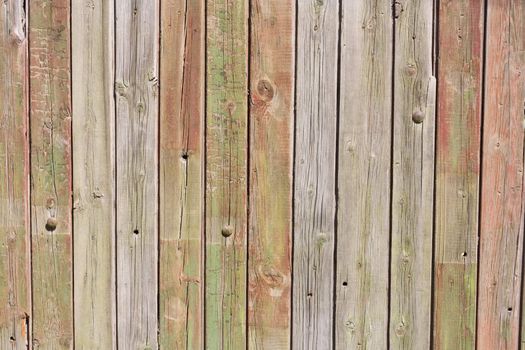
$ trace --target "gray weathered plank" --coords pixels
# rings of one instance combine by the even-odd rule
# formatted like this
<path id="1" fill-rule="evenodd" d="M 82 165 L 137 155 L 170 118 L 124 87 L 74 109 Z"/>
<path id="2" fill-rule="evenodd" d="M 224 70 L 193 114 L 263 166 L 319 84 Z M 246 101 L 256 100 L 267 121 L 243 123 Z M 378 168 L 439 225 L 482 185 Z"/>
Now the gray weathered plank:
<path id="1" fill-rule="evenodd" d="M 407 1 L 396 1 L 394 7 L 395 63 L 393 75 L 394 83 L 393 147 L 392 232 L 391 240 L 390 349 L 428 349 L 430 344 L 432 257 L 433 205 L 434 168 L 435 112 L 436 81 L 432 75 L 433 2 L 426 0 Z"/>
<path id="2" fill-rule="evenodd" d="M 332 347 L 334 258 L 336 199 L 335 182 L 337 106 L 338 27 L 339 10 L 338 0 L 311 0 L 298 2 L 296 76 L 296 131 L 294 227 L 294 266 L 292 338 L 293 349 L 327 349 Z"/>
<path id="3" fill-rule="evenodd" d="M 158 59 L 159 37 L 159 0 L 121 0 L 116 3 L 116 52 L 115 80 L 116 100 L 116 194 L 117 264 L 116 268 L 117 288 L 117 325 L 118 347 L 122 349 L 157 349 L 157 301 L 158 217 L 158 161 L 157 157 L 158 117 Z"/>
<path id="4" fill-rule="evenodd" d="M 341 44 L 340 109 L 338 186 L 339 197 L 338 210 L 336 301 L 336 349 L 354 348 L 386 349 L 388 342 L 388 297 L 390 220 L 391 114 L 392 43 L 393 39 L 391 1 L 385 0 L 373 2 L 362 0 L 342 2 Z"/>
<path id="5" fill-rule="evenodd" d="M 0 3 L 0 208 L 0 349 L 25 350 L 30 340 L 30 318 L 31 312 L 29 236 L 29 141 L 27 137 L 28 131 L 28 85 L 27 76 L 28 48 L 26 30 L 26 14 L 23 0 L 11 0 Z"/>
<path id="6" fill-rule="evenodd" d="M 115 218 L 114 165 L 114 127 L 113 64 L 113 46 L 114 4 L 113 0 L 72 1 L 72 81 L 72 120 L 73 173 L 74 271 L 75 278 L 74 289 L 74 314 L 75 349 L 115 349 L 115 263 L 114 256 Z"/>

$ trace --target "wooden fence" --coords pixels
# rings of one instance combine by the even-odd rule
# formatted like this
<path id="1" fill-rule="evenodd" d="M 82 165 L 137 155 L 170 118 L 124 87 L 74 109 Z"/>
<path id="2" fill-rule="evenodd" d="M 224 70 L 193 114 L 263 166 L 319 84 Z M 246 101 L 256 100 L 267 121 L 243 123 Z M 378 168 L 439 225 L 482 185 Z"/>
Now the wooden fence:
<path id="1" fill-rule="evenodd" d="M 522 297 L 523 236 L 525 223 L 524 160 L 525 94 L 525 0 L 3 0 L 0 5 L 0 349 L 373 349 L 525 349 Z"/>

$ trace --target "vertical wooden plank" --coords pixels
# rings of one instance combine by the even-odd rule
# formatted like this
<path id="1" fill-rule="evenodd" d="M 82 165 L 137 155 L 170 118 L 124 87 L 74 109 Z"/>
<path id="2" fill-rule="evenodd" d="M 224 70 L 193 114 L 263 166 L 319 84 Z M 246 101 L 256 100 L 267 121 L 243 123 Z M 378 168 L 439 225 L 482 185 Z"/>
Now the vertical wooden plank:
<path id="1" fill-rule="evenodd" d="M 205 296 L 206 308 L 205 345 L 207 349 L 240 349 L 246 347 L 246 273 L 247 253 L 246 249 L 247 219 L 247 46 L 247 30 L 248 2 L 244 0 L 239 1 L 207 0 L 207 33 L 206 136 L 206 281 Z"/>
<path id="2" fill-rule="evenodd" d="M 250 107 L 250 186 L 249 253 L 249 347 L 256 349 L 290 349 L 291 313 L 291 243 L 292 203 L 293 139 L 294 65 L 295 23 L 295 0 L 255 0 L 251 4 Z"/>
<path id="3" fill-rule="evenodd" d="M 29 339 L 29 317 L 31 313 L 30 294 L 29 218 L 28 196 L 29 164 L 29 143 L 27 137 L 28 128 L 27 39 L 25 26 L 26 22 L 25 3 L 20 0 L 11 0 L 0 3 L 0 131 L 0 218 L 0 349 L 26 349 Z"/>
<path id="4" fill-rule="evenodd" d="M 409 1 L 397 1 L 394 5 L 395 64 L 393 75 L 394 80 L 393 163 L 391 269 L 390 320 L 390 349 L 429 349 L 430 343 L 433 209 L 435 114 L 435 102 L 436 82 L 432 74 L 433 5 L 431 1 L 423 0 Z"/>
<path id="5" fill-rule="evenodd" d="M 115 85 L 116 95 L 116 168 L 117 188 L 116 192 L 117 266 L 117 325 L 118 349 L 157 349 L 157 333 L 158 329 L 157 314 L 158 216 L 158 138 L 158 57 L 159 35 L 159 0 L 119 0 L 116 4 L 116 22 L 115 27 L 116 47 L 115 51 L 116 63 Z"/>
<path id="6" fill-rule="evenodd" d="M 489 2 L 487 9 L 487 35 L 484 116 L 481 220 L 480 225 L 480 260 L 477 339 L 479 349 L 514 349 L 518 347 L 524 213 L 523 209 L 524 193 L 523 189 L 524 147 L 525 59 L 525 2 L 516 0 Z"/>
<path id="7" fill-rule="evenodd" d="M 33 347 L 39 349 L 68 349 L 73 347 L 72 259 L 71 160 L 71 121 L 70 38 L 70 3 L 66 0 L 34 0 L 30 3 L 29 43 L 30 63 L 31 177 L 31 209 L 33 314 Z"/>
<path id="8" fill-rule="evenodd" d="M 161 79 L 160 102 L 160 276 L 159 286 L 160 326 L 159 342 L 162 349 L 202 349 L 202 310 L 201 289 L 202 283 L 201 248 L 203 227 L 202 220 L 203 177 L 202 154 L 204 107 L 204 0 L 186 1 L 163 0 L 161 4 L 161 38 L 160 75 Z"/>
<path id="9" fill-rule="evenodd" d="M 391 119 L 392 90 L 391 92 L 393 27 L 391 12 L 391 1 L 385 0 L 373 2 L 365 0 L 342 2 L 341 45 L 340 110 L 338 186 L 339 194 L 338 219 L 336 298 L 336 349 L 355 348 L 386 349 L 388 345 L 388 298 L 390 218 Z"/>
<path id="10" fill-rule="evenodd" d="M 294 349 L 327 349 L 332 347 L 334 258 L 336 199 L 335 194 L 337 103 L 337 84 L 339 8 L 337 0 L 311 0 L 298 2 L 296 101 L 295 183 L 294 238 L 294 265 L 292 345 Z"/>
<path id="11" fill-rule="evenodd" d="M 461 1 L 440 1 L 438 44 L 439 55 L 438 66 L 438 125 L 436 158 L 436 225 L 435 240 L 434 349 L 473 349 L 475 345 L 477 261 L 480 147 L 483 17 L 484 5 L 482 0 L 463 0 Z"/>
<path id="12" fill-rule="evenodd" d="M 72 1 L 72 81 L 73 148 L 74 238 L 74 309 L 75 349 L 115 349 L 115 292 L 114 239 L 115 235 L 114 188 L 114 129 L 114 97 L 113 92 L 114 64 L 113 47 L 114 5 L 113 1 L 94 0 L 89 2 L 79 1 Z"/>

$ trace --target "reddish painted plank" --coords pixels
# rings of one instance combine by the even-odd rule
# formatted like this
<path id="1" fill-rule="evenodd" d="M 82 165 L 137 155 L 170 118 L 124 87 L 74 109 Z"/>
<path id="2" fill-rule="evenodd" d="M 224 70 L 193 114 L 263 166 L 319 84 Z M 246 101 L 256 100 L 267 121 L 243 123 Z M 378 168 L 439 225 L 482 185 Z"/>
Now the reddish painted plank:
<path id="1" fill-rule="evenodd" d="M 70 2 L 66 0 L 34 0 L 30 3 L 29 30 L 30 75 L 31 171 L 31 208 L 33 315 L 33 344 L 35 348 L 50 349 L 70 349 L 73 344 L 72 270 L 71 151 L 71 113 L 70 98 L 71 94 L 70 67 Z"/>
<path id="2" fill-rule="evenodd" d="M 29 329 L 31 309 L 30 298 L 29 216 L 28 198 L 29 162 L 28 121 L 28 88 L 27 75 L 28 49 L 25 24 L 26 20 L 25 6 L 23 0 L 11 0 L 0 3 L 0 207 L 0 349 L 25 349 L 29 339 Z"/>
<path id="3" fill-rule="evenodd" d="M 295 0 L 254 0 L 251 5 L 251 61 L 250 150 L 249 289 L 248 297 L 249 327 L 248 335 L 250 347 L 256 349 L 286 349 L 290 348 L 291 284 L 292 172 L 293 168 L 293 111 L 295 8 Z"/>
<path id="4" fill-rule="evenodd" d="M 477 345 L 480 350 L 507 349 L 518 349 L 523 234 L 525 194 L 523 190 L 524 150 L 525 53 L 525 2 L 517 0 L 489 1 L 487 9 L 487 33 L 483 145 L 481 222 L 480 223 L 480 250 Z"/>

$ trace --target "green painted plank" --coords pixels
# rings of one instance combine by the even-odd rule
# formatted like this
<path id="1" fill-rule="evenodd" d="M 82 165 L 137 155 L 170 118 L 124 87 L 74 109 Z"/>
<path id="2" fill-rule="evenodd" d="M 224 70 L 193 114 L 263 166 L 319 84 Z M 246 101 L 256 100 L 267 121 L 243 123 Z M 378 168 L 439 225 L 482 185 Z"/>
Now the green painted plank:
<path id="1" fill-rule="evenodd" d="M 32 0 L 29 4 L 30 100 L 31 170 L 31 225 L 32 247 L 33 347 L 39 349 L 70 349 L 73 345 L 72 259 L 71 142 L 71 118 L 70 39 L 70 2 L 66 0 Z"/>
<path id="2" fill-rule="evenodd" d="M 202 148 L 204 137 L 203 123 L 204 119 L 204 33 L 204 0 L 180 1 L 161 0 L 161 25 L 160 82 L 162 87 L 160 91 L 160 241 L 159 341 L 161 349 L 201 349 L 203 341 L 202 259 L 203 209 L 204 190 L 203 181 L 203 155 Z"/>
<path id="3" fill-rule="evenodd" d="M 246 0 L 237 1 L 207 0 L 207 36 L 206 131 L 206 197 L 205 298 L 206 307 L 205 343 L 206 349 L 240 349 L 246 346 L 246 311 L 247 217 L 247 32 L 248 4 Z"/>
<path id="4" fill-rule="evenodd" d="M 28 83 L 27 79 L 28 45 L 25 25 L 26 21 L 25 4 L 23 0 L 11 0 L 0 3 L 0 214 L 0 349 L 25 349 L 30 339 L 29 331 L 31 310 L 30 293 L 29 218 L 29 153 L 28 126 Z"/>

